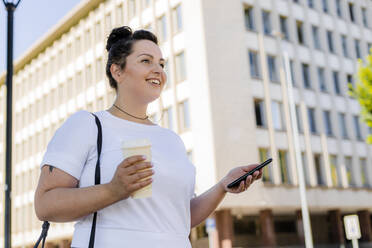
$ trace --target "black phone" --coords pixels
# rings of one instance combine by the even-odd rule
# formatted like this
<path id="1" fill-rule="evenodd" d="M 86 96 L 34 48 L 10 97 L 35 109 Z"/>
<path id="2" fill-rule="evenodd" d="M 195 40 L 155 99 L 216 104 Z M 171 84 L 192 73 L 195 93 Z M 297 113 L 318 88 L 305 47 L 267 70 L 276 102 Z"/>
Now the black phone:
<path id="1" fill-rule="evenodd" d="M 272 158 L 270 158 L 268 159 L 253 169 L 237 179 L 231 183 L 226 187 L 230 188 L 237 187 L 241 182 L 241 181 L 245 180 L 248 176 L 253 174 L 256 171 L 262 168 L 268 164 L 272 162 Z"/>

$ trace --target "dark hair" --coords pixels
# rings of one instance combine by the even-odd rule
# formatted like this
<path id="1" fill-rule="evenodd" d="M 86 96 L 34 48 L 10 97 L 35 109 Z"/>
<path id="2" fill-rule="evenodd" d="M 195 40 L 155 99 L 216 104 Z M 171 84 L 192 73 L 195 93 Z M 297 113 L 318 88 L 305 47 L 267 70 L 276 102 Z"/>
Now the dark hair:
<path id="1" fill-rule="evenodd" d="M 149 31 L 143 30 L 138 30 L 133 33 L 131 28 L 127 26 L 121 26 L 123 27 L 114 28 L 111 32 L 107 40 L 106 49 L 108 52 L 108 58 L 106 66 L 106 74 L 109 80 L 110 86 L 116 90 L 117 90 L 117 82 L 112 76 L 110 69 L 111 65 L 115 64 L 119 65 L 121 69 L 124 69 L 126 64 L 126 58 L 133 52 L 132 48 L 134 43 L 139 40 L 148 40 L 152 41 L 156 44 L 158 44 L 157 38 L 154 34 Z"/>

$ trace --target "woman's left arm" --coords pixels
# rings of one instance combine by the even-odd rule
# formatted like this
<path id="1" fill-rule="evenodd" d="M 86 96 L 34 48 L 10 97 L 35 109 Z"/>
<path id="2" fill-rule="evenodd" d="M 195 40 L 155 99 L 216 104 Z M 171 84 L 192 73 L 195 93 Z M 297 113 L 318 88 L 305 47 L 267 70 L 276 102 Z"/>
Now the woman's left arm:
<path id="1" fill-rule="evenodd" d="M 240 193 L 244 191 L 256 180 L 261 178 L 262 174 L 262 169 L 254 173 L 253 176 L 248 176 L 246 180 L 241 182 L 240 186 L 231 189 L 226 186 L 233 181 L 246 173 L 257 166 L 257 164 L 252 164 L 254 165 L 243 166 L 232 169 L 225 177 L 210 189 L 199 196 L 192 199 L 190 203 L 191 217 L 191 228 L 192 228 L 198 225 L 202 222 L 214 211 L 225 196 L 227 192 L 234 193 Z"/>

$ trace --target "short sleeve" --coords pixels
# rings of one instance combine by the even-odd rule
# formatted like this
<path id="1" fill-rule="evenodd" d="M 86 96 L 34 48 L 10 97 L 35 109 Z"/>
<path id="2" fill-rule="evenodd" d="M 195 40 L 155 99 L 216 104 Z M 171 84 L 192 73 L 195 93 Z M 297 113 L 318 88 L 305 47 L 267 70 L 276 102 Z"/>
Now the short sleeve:
<path id="1" fill-rule="evenodd" d="M 95 147 L 97 138 L 97 129 L 94 117 L 89 111 L 81 110 L 72 115 L 63 123 L 61 127 L 57 129 L 54 135 L 48 144 L 46 152 L 41 163 L 41 167 L 47 164 L 60 169 L 79 180 L 86 161 L 89 155 L 89 152 Z"/>

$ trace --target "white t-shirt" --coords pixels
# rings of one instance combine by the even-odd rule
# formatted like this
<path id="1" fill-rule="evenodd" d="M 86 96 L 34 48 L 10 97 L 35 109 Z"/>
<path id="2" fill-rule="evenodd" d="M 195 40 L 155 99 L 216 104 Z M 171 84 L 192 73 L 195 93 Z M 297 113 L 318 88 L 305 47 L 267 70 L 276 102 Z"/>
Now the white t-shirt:
<path id="1" fill-rule="evenodd" d="M 129 121 L 119 118 L 106 111 L 95 112 L 102 124 L 101 184 L 110 182 L 117 167 L 124 159 L 121 149 L 122 141 L 147 138 L 152 144 L 151 152 L 154 172 L 151 198 L 136 199 L 130 198 L 118 202 L 98 211 L 95 241 L 95 248 L 128 248 L 179 248 L 192 248 L 188 238 L 190 231 L 191 218 L 190 213 L 190 200 L 194 196 L 195 174 L 195 166 L 189 161 L 183 141 L 177 134 L 170 130 L 156 125 L 147 125 Z M 94 174 L 97 157 L 97 150 L 96 145 L 98 132 L 94 117 L 90 112 L 81 110 L 71 115 L 66 121 L 56 132 L 48 145 L 47 150 L 42 160 L 41 167 L 46 164 L 54 166 L 66 172 L 79 180 L 79 188 L 94 185 Z M 80 219 L 75 225 L 75 229 L 71 246 L 84 248 L 88 246 L 92 222 L 93 214 Z"/>

